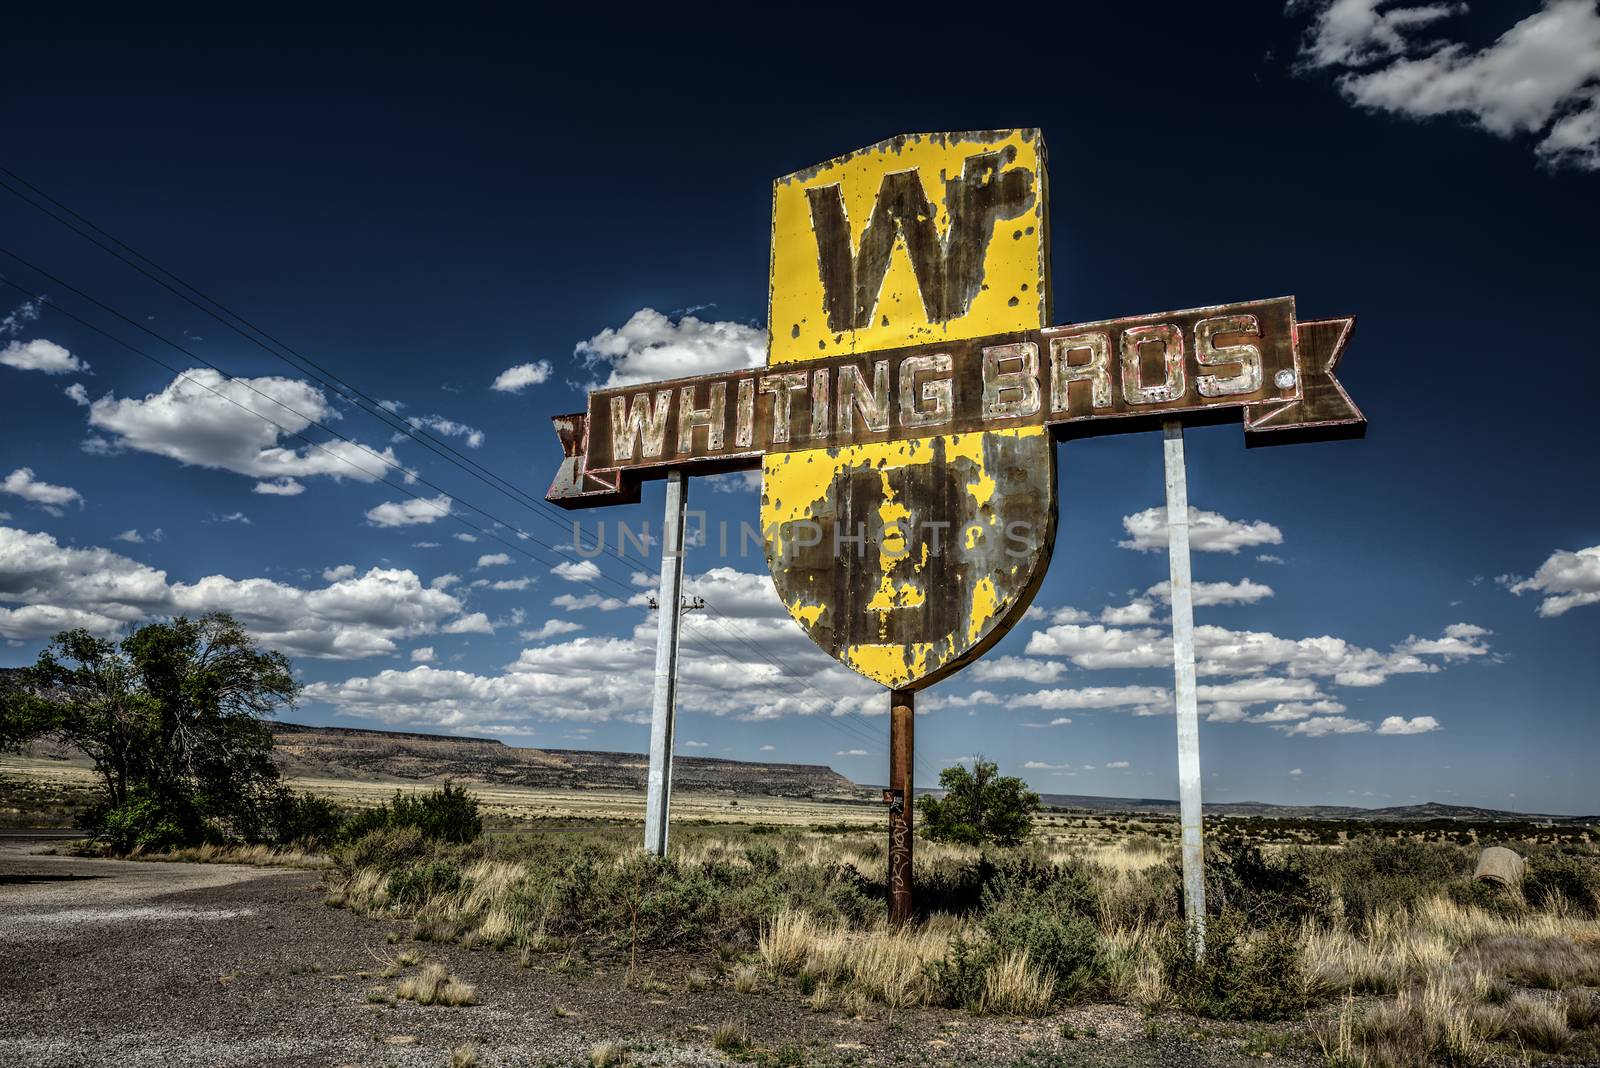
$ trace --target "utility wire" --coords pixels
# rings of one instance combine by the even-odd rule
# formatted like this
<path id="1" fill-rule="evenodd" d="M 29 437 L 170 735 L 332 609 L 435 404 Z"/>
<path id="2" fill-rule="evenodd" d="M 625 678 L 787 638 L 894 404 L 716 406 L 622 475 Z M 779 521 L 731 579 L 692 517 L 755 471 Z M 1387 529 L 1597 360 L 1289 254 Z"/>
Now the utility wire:
<path id="1" fill-rule="evenodd" d="M 410 438 L 536 513 L 564 528 L 564 524 L 545 506 L 504 478 L 398 414 L 333 372 L 293 349 L 250 321 L 161 266 L 82 215 L 8 169 L 0 167 L 0 172 L 69 215 L 130 255 L 150 265 L 150 269 L 111 248 L 68 220 L 26 196 L 3 181 L 0 186 L 125 264 L 231 329 L 241 337 L 317 380 L 335 393 L 348 399 L 352 394 L 367 402 L 366 408 L 357 401 L 357 406 L 386 425 Z M 169 340 L 13 252 L 0 248 L 4 254 L 140 330 L 198 361 L 198 355 Z M 366 446 L 299 412 L 222 369 L 213 367 L 217 371 L 285 409 L 300 419 L 318 427 L 372 456 L 385 469 L 396 464 Z M 452 497 L 498 524 L 515 530 L 519 535 L 559 554 L 561 550 L 528 534 L 516 526 L 420 477 L 409 471 L 410 476 L 442 494 Z M 799 678 L 791 674 L 783 663 L 746 635 L 725 615 L 718 624 L 731 633 L 744 645 L 772 664 L 785 676 Z M 633 588 L 598 569 L 596 574 L 632 595 Z M 801 683 L 828 702 L 833 700 L 801 677 Z M 420 501 L 426 500 L 383 478 L 384 483 L 400 490 Z M 865 731 L 871 730 L 857 712 L 850 710 L 847 714 L 858 720 Z M 261 413 L 239 405 L 259 417 L 268 418 Z M 283 351 L 279 352 L 263 342 L 261 337 Z M 542 563 L 547 563 L 531 553 L 524 554 Z M 274 420 L 267 419 L 287 432 L 293 433 Z M 495 535 L 489 534 L 503 544 L 512 544 Z M 295 433 L 296 437 L 315 445 L 301 434 Z M 188 289 L 201 299 L 197 300 L 182 289 Z M 204 385 L 179 374 L 195 385 Z M 239 322 L 260 338 L 240 327 Z M 620 553 L 614 552 L 618 559 L 626 560 Z M 340 455 L 340 459 L 350 464 L 349 459 Z M 176 374 L 176 369 L 162 363 Z"/>
<path id="2" fill-rule="evenodd" d="M 361 409 L 502 493 L 564 529 L 566 525 L 545 505 L 511 482 L 395 412 L 342 377 L 288 345 L 231 308 L 125 242 L 79 212 L 2 165 L 0 174 L 72 218 L 66 218 L 1 180 L 0 187 L 224 325 L 249 342 L 312 377 L 341 396 L 356 395 L 368 404 Z M 747 636 L 739 634 L 742 643 L 784 672 L 784 664 Z M 606 575 L 609 581 L 632 592 L 632 588 Z M 733 621 L 724 616 L 727 628 L 737 628 Z M 493 520 L 489 512 L 468 504 Z M 613 555 L 625 562 L 626 558 L 614 549 Z M 386 464 L 383 458 L 360 446 Z"/>

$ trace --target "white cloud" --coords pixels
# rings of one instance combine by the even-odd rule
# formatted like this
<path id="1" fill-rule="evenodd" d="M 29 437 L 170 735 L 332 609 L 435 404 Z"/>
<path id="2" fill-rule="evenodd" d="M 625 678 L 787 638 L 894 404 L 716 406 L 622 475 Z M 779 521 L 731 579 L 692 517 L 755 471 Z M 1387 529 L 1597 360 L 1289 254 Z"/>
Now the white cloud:
<path id="1" fill-rule="evenodd" d="M 418 417 L 408 417 L 406 421 L 414 429 L 429 430 L 446 437 L 462 437 L 469 448 L 476 449 L 482 446 L 485 439 L 485 432 L 461 423 L 436 414 Z M 396 441 L 406 440 L 407 435 L 399 434 L 395 436 Z"/>
<path id="2" fill-rule="evenodd" d="M 1012 704 L 1023 707 L 1036 707 L 1049 710 L 1072 709 L 1095 709 L 1132 706 L 1149 706 L 1170 704 L 1172 697 L 1169 691 L 1161 687 L 1145 686 L 1120 686 L 1116 687 L 1089 687 L 1070 689 L 1043 690 L 1013 698 Z"/>
<path id="3" fill-rule="evenodd" d="M 867 751 L 860 749 L 838 750 L 833 754 L 837 757 L 865 757 L 869 755 Z"/>
<path id="4" fill-rule="evenodd" d="M 213 515 L 210 521 L 225 523 L 237 522 L 243 525 L 252 525 L 252 522 L 248 516 L 241 511 L 234 512 L 220 515 Z"/>
<path id="5" fill-rule="evenodd" d="M 0 352 L 0 364 L 20 370 L 31 370 L 53 375 L 88 371 L 90 367 L 64 347 L 46 339 L 38 338 L 26 342 L 10 341 Z"/>
<path id="6" fill-rule="evenodd" d="M 526 648 L 498 675 L 429 675 L 421 691 L 419 677 L 378 676 L 325 686 L 307 695 L 327 700 L 341 711 L 398 724 L 449 727 L 515 723 L 541 717 L 646 722 L 651 693 L 638 682 L 653 670 L 658 620 L 642 613 L 628 637 L 575 636 Z M 679 704 L 702 714 L 760 721 L 798 715 L 832 718 L 848 714 L 886 714 L 883 691 L 835 663 L 812 644 L 779 602 L 768 575 L 721 569 L 688 578 L 685 586 L 717 606 L 719 615 L 695 612 L 684 617 Z M 562 594 L 554 604 L 606 610 L 628 607 L 621 599 Z M 570 629 L 546 624 L 522 636 L 529 641 L 545 641 Z"/>
<path id="7" fill-rule="evenodd" d="M 565 620 L 557 619 L 550 619 L 537 628 L 520 631 L 520 637 L 527 641 L 542 641 L 552 637 L 575 632 L 583 629 L 582 625 Z"/>
<path id="8" fill-rule="evenodd" d="M 1537 612 L 1543 617 L 1557 617 L 1576 607 L 1600 603 L 1600 544 L 1574 552 L 1557 550 L 1541 565 L 1532 578 L 1522 579 L 1502 575 L 1499 581 L 1517 595 L 1531 591 L 1545 594 Z"/>
<path id="9" fill-rule="evenodd" d="M 1189 510 L 1189 530 L 1191 550 L 1198 552 L 1222 552 L 1235 554 L 1242 549 L 1267 544 L 1282 544 L 1283 536 L 1278 528 L 1264 521 L 1244 521 L 1232 520 L 1218 513 L 1203 511 L 1191 506 Z M 1167 548 L 1167 521 L 1165 507 L 1156 507 L 1124 517 L 1122 522 L 1129 539 L 1118 543 L 1121 547 L 1144 552 L 1165 552 Z"/>
<path id="10" fill-rule="evenodd" d="M 538 580 L 525 576 L 515 579 L 500 580 L 491 583 L 489 588 L 496 591 L 525 591 Z"/>
<path id="11" fill-rule="evenodd" d="M 600 568 L 590 559 L 580 561 L 560 561 L 551 568 L 551 573 L 567 581 L 579 583 L 585 583 L 592 582 L 601 576 Z"/>
<path id="12" fill-rule="evenodd" d="M 330 582 L 338 582 L 354 577 L 357 572 L 356 566 L 349 564 L 344 564 L 324 569 L 321 574 L 323 579 Z"/>
<path id="13" fill-rule="evenodd" d="M 776 751 L 776 747 L 770 744 L 766 744 L 759 747 L 761 752 L 772 752 Z"/>
<path id="14" fill-rule="evenodd" d="M 1034 760 L 1024 761 L 1022 767 L 1027 770 L 1067 770 L 1071 768 L 1072 764 L 1053 764 Z"/>
<path id="15" fill-rule="evenodd" d="M 451 536 L 457 540 L 466 543 L 474 543 L 478 541 L 478 536 L 465 532 L 456 532 Z"/>
<path id="16" fill-rule="evenodd" d="M 46 507 L 56 507 L 76 502 L 82 508 L 84 501 L 82 495 L 74 489 L 37 480 L 31 468 L 21 467 L 11 472 L 0 485 L 0 491 Z"/>
<path id="17" fill-rule="evenodd" d="M 1443 728 L 1435 717 L 1424 715 L 1407 718 L 1396 715 L 1385 717 L 1377 729 L 1379 735 L 1411 735 L 1432 732 Z"/>
<path id="18" fill-rule="evenodd" d="M 1255 559 L 1259 562 L 1270 564 L 1281 565 L 1285 563 L 1284 559 L 1279 555 L 1268 553 L 1258 554 Z"/>
<path id="19" fill-rule="evenodd" d="M 420 541 L 411 544 L 413 548 L 428 550 L 440 547 L 440 543 L 429 541 Z"/>
<path id="20" fill-rule="evenodd" d="M 548 361 L 542 361 L 524 363 L 509 368 L 499 374 L 491 385 L 492 390 L 510 393 L 519 393 L 528 386 L 542 384 L 548 379 L 551 372 L 551 366 Z"/>
<path id="21" fill-rule="evenodd" d="M 729 321 L 708 322 L 686 314 L 675 320 L 649 307 L 637 311 L 621 328 L 608 328 L 577 346 L 575 352 L 587 366 L 608 369 L 605 387 L 626 385 L 766 365 L 766 331 L 760 328 Z"/>
<path id="22" fill-rule="evenodd" d="M 365 515 L 368 523 L 376 527 L 389 528 L 428 524 L 451 515 L 453 502 L 449 496 L 442 494 L 434 498 L 413 498 L 402 501 L 382 503 L 367 511 Z"/>
<path id="23" fill-rule="evenodd" d="M 1346 98 L 1357 105 L 1418 120 L 1454 115 L 1464 117 L 1495 136 L 1535 135 L 1535 153 L 1543 162 L 1600 171 L 1600 11 L 1591 0 L 1546 0 L 1542 8 L 1513 25 L 1484 49 L 1436 36 L 1435 24 L 1466 9 L 1466 4 L 1431 4 L 1379 10 L 1380 0 L 1335 0 L 1318 6 L 1300 53 L 1304 67 L 1344 71 L 1336 82 Z"/>
<path id="24" fill-rule="evenodd" d="M 933 711 L 943 707 L 973 707 L 999 704 L 1004 701 L 1000 696 L 987 689 L 977 689 L 965 695 L 948 695 L 934 694 L 920 700 L 918 706 L 918 712 Z"/>
<path id="25" fill-rule="evenodd" d="M 256 482 L 252 491 L 257 494 L 277 496 L 296 496 L 304 492 L 305 486 L 295 478 L 282 477 L 269 481 Z"/>
<path id="26" fill-rule="evenodd" d="M 1131 766 L 1129 761 L 1123 760 L 1114 761 L 1108 762 L 1103 766 L 1107 769 L 1125 769 Z"/>
<path id="27" fill-rule="evenodd" d="M 89 406 L 91 402 L 86 388 L 80 383 L 74 382 L 64 389 L 64 393 L 78 405 L 84 407 Z"/>
<path id="28" fill-rule="evenodd" d="M 168 457 L 189 465 L 226 470 L 267 481 L 320 475 L 372 483 L 384 477 L 399 464 L 391 449 L 376 450 L 355 442 L 332 440 L 298 449 L 282 445 L 283 436 L 303 433 L 314 423 L 340 418 L 321 390 L 304 381 L 279 377 L 229 379 L 213 369 L 187 369 L 159 392 L 141 399 L 107 396 L 93 402 L 89 412 L 89 425 L 114 436 L 98 450 L 128 448 Z"/>
<path id="29" fill-rule="evenodd" d="M 411 661 L 415 663 L 424 664 L 432 662 L 435 658 L 435 652 L 433 646 L 422 646 L 412 650 L 410 654 Z"/>
<path id="30" fill-rule="evenodd" d="M 127 542 L 133 544 L 143 544 L 145 541 L 144 537 L 135 529 L 128 529 L 114 536 L 112 540 Z"/>
<path id="31" fill-rule="evenodd" d="M 44 298 L 28 299 L 0 319 L 0 335 L 14 337 L 21 333 L 27 324 L 37 320 L 41 314 Z"/>
<path id="32" fill-rule="evenodd" d="M 569 611 L 577 611 L 592 608 L 608 612 L 627 607 L 627 602 L 614 597 L 607 597 L 597 593 L 591 593 L 582 595 L 562 594 L 556 596 L 550 601 L 553 606 L 563 608 Z"/>
<path id="33" fill-rule="evenodd" d="M 1238 604 L 1252 604 L 1275 595 L 1272 588 L 1245 578 L 1237 583 L 1223 582 L 1195 582 L 1192 586 L 1192 600 L 1195 607 Z M 1170 604 L 1171 582 L 1163 582 L 1149 588 L 1146 594 Z M 1121 622 L 1108 619 L 1104 622 Z"/>
<path id="34" fill-rule="evenodd" d="M 1100 617 L 1101 622 L 1116 625 L 1136 625 L 1152 622 L 1154 613 L 1153 605 L 1147 601 L 1136 600 L 1126 605 L 1109 607 L 1102 610 Z"/>
<path id="35" fill-rule="evenodd" d="M 433 578 L 429 584 L 430 588 L 442 590 L 447 589 L 451 586 L 460 582 L 460 577 L 453 573 L 444 573 Z"/>
<path id="36" fill-rule="evenodd" d="M 697 740 L 688 740 L 683 743 L 686 748 L 709 748 L 709 743 Z"/>
<path id="37" fill-rule="evenodd" d="M 753 492 L 760 493 L 762 486 L 762 472 L 758 469 L 752 470 L 738 471 L 709 476 L 701 480 L 704 484 L 708 484 L 713 491 L 725 493 Z"/>
<path id="38" fill-rule="evenodd" d="M 1420 655 L 1436 655 L 1452 661 L 1490 654 L 1489 646 L 1482 639 L 1491 634 L 1491 630 L 1467 623 L 1457 623 L 1447 627 L 1440 638 L 1428 639 L 1412 636 L 1395 648 L 1403 652 Z"/>
<path id="39" fill-rule="evenodd" d="M 496 566 L 503 566 L 511 564 L 511 557 L 506 553 L 481 554 L 475 566 L 479 569 Z"/>
<path id="40" fill-rule="evenodd" d="M 972 676 L 979 681 L 996 681 L 1014 679 L 1040 684 L 1054 682 L 1067 670 L 1067 666 L 1057 661 L 1044 660 L 1014 656 L 1001 656 L 979 660 L 971 669 Z"/>
<path id="41" fill-rule="evenodd" d="M 1300 768 L 1293 768 L 1287 773 L 1291 776 L 1299 776 L 1303 775 L 1303 770 Z"/>
<path id="42" fill-rule="evenodd" d="M 191 583 L 170 582 L 166 573 L 105 549 L 60 546 L 50 535 L 0 526 L 0 603 L 19 604 L 18 609 L 0 609 L 0 637 L 41 638 L 67 626 L 83 626 L 108 638 L 122 633 L 128 625 L 156 616 L 224 611 L 233 614 L 262 644 L 294 656 L 333 659 L 352 659 L 397 652 L 397 640 L 432 633 L 463 609 L 460 602 L 442 591 L 427 590 L 411 571 L 378 568 L 310 590 L 262 578 L 236 579 L 214 574 Z"/>
<path id="43" fill-rule="evenodd" d="M 1320 737 L 1332 734 L 1364 733 L 1371 730 L 1370 723 L 1341 716 L 1324 716 L 1306 720 L 1289 725 L 1275 725 L 1274 729 L 1280 730 L 1291 735 L 1302 735 L 1312 737 Z"/>
<path id="44" fill-rule="evenodd" d="M 459 617 L 441 628 L 442 633 L 451 634 L 470 634 L 474 633 L 493 634 L 495 629 L 485 613 L 478 612 Z"/>

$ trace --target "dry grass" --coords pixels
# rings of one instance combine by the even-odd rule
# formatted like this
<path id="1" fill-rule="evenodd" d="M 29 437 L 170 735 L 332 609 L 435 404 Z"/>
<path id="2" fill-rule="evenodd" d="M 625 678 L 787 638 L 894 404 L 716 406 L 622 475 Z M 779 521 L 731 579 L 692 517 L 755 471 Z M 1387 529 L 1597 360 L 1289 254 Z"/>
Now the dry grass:
<path id="1" fill-rule="evenodd" d="M 470 1041 L 453 1049 L 449 1063 L 450 1068 L 477 1068 L 479 1063 L 478 1056 L 478 1045 L 474 1042 Z"/>
<path id="2" fill-rule="evenodd" d="M 127 859 L 197 863 L 236 864 L 263 867 L 281 867 L 305 869 L 318 869 L 330 867 L 333 863 L 327 855 L 294 849 L 260 845 L 218 845 L 207 844 L 155 853 L 136 852 Z"/>
<path id="3" fill-rule="evenodd" d="M 720 1052 L 732 1054 L 741 1052 L 749 1046 L 748 1030 L 742 1023 L 735 1021 L 725 1021 L 717 1026 L 712 1035 L 712 1047 Z"/>
<path id="4" fill-rule="evenodd" d="M 929 993 L 927 966 L 944 956 L 956 927 L 949 921 L 932 921 L 919 927 L 894 928 L 883 923 L 864 932 L 818 923 L 802 912 L 785 909 L 765 929 L 759 946 L 764 964 L 776 974 L 803 974 L 816 983 L 857 991 L 894 1009 L 927 1003 Z"/>
<path id="5" fill-rule="evenodd" d="M 735 991 L 742 994 L 752 993 L 759 987 L 759 971 L 753 966 L 742 966 L 735 971 L 732 986 Z"/>
<path id="6" fill-rule="evenodd" d="M 614 1041 L 606 1041 L 596 1044 L 591 1048 L 589 1061 L 592 1068 L 608 1068 L 612 1066 L 625 1064 L 628 1060 L 628 1049 L 624 1044 Z"/>
<path id="7" fill-rule="evenodd" d="M 397 985 L 395 994 L 398 999 L 413 1001 L 422 1006 L 439 1005 L 455 1007 L 476 1004 L 476 987 L 451 976 L 443 964 L 438 962 L 429 962 L 418 975 L 406 978 Z"/>
<path id="8" fill-rule="evenodd" d="M 981 1011 L 1015 1016 L 1038 1016 L 1048 1011 L 1054 995 L 1055 977 L 1042 975 L 1030 962 L 1028 953 L 1024 951 L 1007 957 L 985 972 Z"/>

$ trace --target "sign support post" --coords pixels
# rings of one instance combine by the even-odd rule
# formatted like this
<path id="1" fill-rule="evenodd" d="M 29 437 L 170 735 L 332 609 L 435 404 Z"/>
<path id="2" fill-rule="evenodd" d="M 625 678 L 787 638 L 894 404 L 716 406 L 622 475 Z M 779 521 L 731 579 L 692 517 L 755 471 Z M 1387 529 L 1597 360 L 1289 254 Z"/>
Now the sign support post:
<path id="1" fill-rule="evenodd" d="M 1183 881 L 1186 916 L 1198 957 L 1204 954 L 1205 924 L 1205 890 L 1203 829 L 1198 724 L 1187 487 L 1183 424 L 1175 419 L 1164 423 L 1163 430 L 1176 709 Z"/>
<path id="2" fill-rule="evenodd" d="M 892 925 L 901 926 L 913 919 L 913 816 L 914 691 L 904 689 L 890 690 L 890 763 L 888 788 L 884 794 L 890 809 L 888 862 L 890 895 L 889 920 Z"/>
<path id="3" fill-rule="evenodd" d="M 683 572 L 683 550 L 687 487 L 684 471 L 675 468 L 666 475 L 662 565 L 659 591 L 658 634 L 654 677 L 644 849 L 654 855 L 664 857 L 667 851 L 675 721 L 678 649 L 681 624 L 680 594 Z"/>

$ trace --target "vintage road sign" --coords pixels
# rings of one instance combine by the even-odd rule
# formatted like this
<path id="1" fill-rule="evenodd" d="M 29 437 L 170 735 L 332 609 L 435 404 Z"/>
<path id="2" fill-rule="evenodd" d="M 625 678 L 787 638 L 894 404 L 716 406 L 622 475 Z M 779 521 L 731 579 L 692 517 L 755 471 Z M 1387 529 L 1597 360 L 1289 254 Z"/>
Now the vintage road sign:
<path id="1" fill-rule="evenodd" d="M 911 916 L 912 743 L 915 692 L 979 657 L 1021 617 L 1045 575 L 1056 533 L 1056 441 L 1095 434 L 1163 429 L 1166 456 L 1185 901 L 1203 947 L 1203 867 L 1183 427 L 1241 421 L 1249 446 L 1363 436 L 1366 421 L 1334 376 L 1354 319 L 1298 320 L 1293 297 L 1051 326 L 1046 152 L 1038 130 L 900 136 L 779 179 L 774 184 L 767 367 L 590 392 L 586 411 L 554 418 L 565 457 L 546 499 L 570 509 L 637 501 L 641 479 L 669 477 L 668 525 L 680 524 L 685 475 L 762 468 L 761 526 L 774 585 L 791 615 L 831 656 L 890 689 L 890 914 L 898 922 Z M 664 853 L 672 709 L 676 631 L 663 627 L 658 652 L 647 848 Z M 663 604 L 675 604 L 682 554 L 663 557 Z"/>
<path id="2" fill-rule="evenodd" d="M 1025 611 L 1049 563 L 1057 519 L 1055 441 L 1079 436 L 1241 420 L 1250 445 L 1362 435 L 1366 422 L 1332 374 L 1354 320 L 1298 321 L 1292 297 L 1051 327 L 1045 149 L 1038 130 L 901 136 L 777 180 L 774 184 L 768 366 L 763 368 L 592 392 L 586 412 L 555 419 L 566 457 L 547 499 L 568 508 L 636 501 L 641 478 L 762 467 L 761 524 L 774 584 L 793 617 L 823 649 L 861 674 L 891 688 L 921 689 L 981 655 Z"/>

